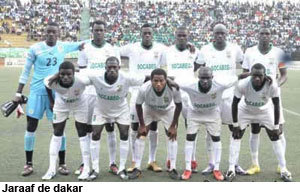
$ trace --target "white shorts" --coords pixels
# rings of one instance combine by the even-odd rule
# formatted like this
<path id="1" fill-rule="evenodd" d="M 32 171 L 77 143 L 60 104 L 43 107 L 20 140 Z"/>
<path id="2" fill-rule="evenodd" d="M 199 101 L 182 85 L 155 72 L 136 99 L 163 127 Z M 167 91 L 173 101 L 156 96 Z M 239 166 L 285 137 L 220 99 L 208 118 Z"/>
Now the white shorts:
<path id="1" fill-rule="evenodd" d="M 253 123 L 257 123 L 261 126 L 265 126 L 266 127 L 270 130 L 274 130 L 274 109 L 270 106 L 271 107 L 267 109 L 258 113 L 259 112 L 256 112 L 254 113 L 249 110 L 242 107 L 239 107 L 238 112 L 238 121 L 241 128 L 242 129 L 244 129 L 249 125 Z"/>
<path id="2" fill-rule="evenodd" d="M 139 121 L 136 110 L 136 101 L 138 93 L 138 89 L 136 88 L 131 88 L 130 94 L 131 92 L 130 105 L 130 118 L 132 123 L 138 123 Z"/>
<path id="3" fill-rule="evenodd" d="M 98 107 L 95 107 L 94 110 L 92 122 L 92 125 L 103 125 L 107 123 L 118 123 L 122 125 L 130 125 L 130 115 L 128 110 L 122 112 L 119 116 L 115 117 L 110 117 L 106 116 L 100 111 Z"/>
<path id="4" fill-rule="evenodd" d="M 87 105 L 88 109 L 87 116 L 87 124 L 90 125 L 92 124 L 92 120 L 93 116 L 94 108 L 96 106 L 97 96 L 93 95 L 87 94 Z"/>
<path id="5" fill-rule="evenodd" d="M 175 107 L 167 111 L 163 111 L 153 110 L 154 109 L 147 107 L 149 106 L 143 106 L 143 113 L 145 125 L 147 126 L 153 122 L 155 122 L 162 121 L 165 128 L 166 129 L 168 130 L 172 123 L 174 115 Z"/>
<path id="6" fill-rule="evenodd" d="M 76 121 L 82 123 L 87 123 L 87 102 L 85 97 L 83 96 L 80 101 L 78 101 L 74 103 L 56 103 L 54 104 L 53 113 L 53 123 L 60 123 L 64 121 L 68 118 L 70 113 L 73 113 L 73 115 Z"/>
<path id="7" fill-rule="evenodd" d="M 58 111 L 54 111 L 53 114 L 53 122 L 54 124 L 63 122 L 64 121 L 69 118 L 69 116 L 70 112 L 72 112 L 75 119 L 75 121 L 76 121 L 80 123 L 87 123 L 87 112 L 82 110 L 76 110 L 76 111 L 62 112 Z"/>
<path id="8" fill-rule="evenodd" d="M 198 113 L 189 109 L 188 113 L 187 124 L 187 134 L 193 134 L 197 133 L 200 128 L 201 125 L 204 125 L 208 133 L 213 136 L 220 136 L 221 132 L 221 120 L 220 113 L 216 113 L 206 114 L 201 118 L 201 116 L 198 114 L 204 114 L 202 113 Z"/>

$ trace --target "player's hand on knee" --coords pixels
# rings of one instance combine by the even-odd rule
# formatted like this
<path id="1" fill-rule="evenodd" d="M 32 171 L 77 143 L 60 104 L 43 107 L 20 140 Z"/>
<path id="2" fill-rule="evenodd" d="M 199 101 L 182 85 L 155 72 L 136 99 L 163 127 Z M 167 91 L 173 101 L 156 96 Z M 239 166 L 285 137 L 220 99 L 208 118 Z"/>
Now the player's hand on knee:
<path id="1" fill-rule="evenodd" d="M 147 134 L 147 130 L 145 125 L 140 125 L 138 131 L 138 132 L 137 138 L 140 138 L 142 136 L 146 136 Z"/>
<path id="2" fill-rule="evenodd" d="M 233 127 L 232 136 L 234 139 L 240 139 L 241 138 L 241 134 L 242 132 L 240 127 Z"/>
<path id="3" fill-rule="evenodd" d="M 177 137 L 177 131 L 175 127 L 171 126 L 168 130 L 168 133 L 169 139 L 175 141 Z"/>

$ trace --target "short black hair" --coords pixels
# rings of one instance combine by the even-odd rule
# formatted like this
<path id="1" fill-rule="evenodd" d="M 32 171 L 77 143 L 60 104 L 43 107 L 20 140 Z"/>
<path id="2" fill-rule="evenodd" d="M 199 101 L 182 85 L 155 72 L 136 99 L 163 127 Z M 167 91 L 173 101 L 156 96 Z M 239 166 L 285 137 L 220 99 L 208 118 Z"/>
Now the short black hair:
<path id="1" fill-rule="evenodd" d="M 154 75 L 163 75 L 166 80 L 167 78 L 167 74 L 165 70 L 160 68 L 156 68 L 158 69 L 154 69 L 151 73 L 151 81 L 153 79 Z"/>
<path id="2" fill-rule="evenodd" d="M 263 69 L 264 73 L 266 73 L 266 69 L 265 66 L 260 63 L 257 63 L 253 65 L 251 69 L 251 73 L 254 69 L 259 70 Z"/>
<path id="3" fill-rule="evenodd" d="M 149 27 L 149 28 L 153 28 L 152 27 L 149 23 L 146 23 L 142 25 L 141 29 Z"/>
<path id="4" fill-rule="evenodd" d="M 64 61 L 64 62 L 60 64 L 59 69 L 59 70 L 64 69 L 72 69 L 73 73 L 75 72 L 75 67 L 73 63 L 69 61 Z"/>
<path id="5" fill-rule="evenodd" d="M 120 65 L 119 59 L 118 58 L 114 56 L 111 56 L 107 58 L 105 64 L 108 65 L 106 64 L 110 61 L 117 61 L 118 65 Z"/>
<path id="6" fill-rule="evenodd" d="M 59 27 L 58 23 L 54 22 L 49 22 L 48 21 L 47 26 L 52 26 Z"/>
<path id="7" fill-rule="evenodd" d="M 93 26 L 97 24 L 98 25 L 104 25 L 105 28 L 107 25 L 105 21 L 101 20 L 97 20 L 92 23 L 92 28 L 95 27 Z"/>

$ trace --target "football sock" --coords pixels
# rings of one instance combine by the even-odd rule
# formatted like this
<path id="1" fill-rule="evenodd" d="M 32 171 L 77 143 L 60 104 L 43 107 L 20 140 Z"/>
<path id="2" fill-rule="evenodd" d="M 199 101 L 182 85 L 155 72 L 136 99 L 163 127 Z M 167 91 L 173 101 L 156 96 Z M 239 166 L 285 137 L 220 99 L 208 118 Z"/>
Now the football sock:
<path id="1" fill-rule="evenodd" d="M 220 161 L 221 161 L 222 146 L 221 141 L 217 142 L 212 142 L 212 144 L 214 156 L 213 155 L 214 161 L 214 170 L 219 170 Z"/>
<path id="2" fill-rule="evenodd" d="M 237 163 L 239 156 L 240 148 L 241 144 L 241 140 L 239 139 L 234 139 L 231 137 L 230 141 L 230 145 L 229 162 L 229 170 L 233 171 L 234 173 L 235 167 L 235 166 Z"/>
<path id="3" fill-rule="evenodd" d="M 213 158 L 213 153 L 212 142 L 213 144 L 210 134 L 207 133 L 206 136 L 206 147 L 209 163 L 209 164 L 213 164 L 214 163 Z"/>
<path id="4" fill-rule="evenodd" d="M 135 157 L 136 161 L 134 162 L 136 162 L 135 167 L 139 169 L 140 169 L 141 163 L 143 156 L 144 149 L 145 145 L 145 138 L 139 138 L 137 139 L 136 140 L 136 146 L 135 144 L 136 153 Z"/>
<path id="5" fill-rule="evenodd" d="M 250 145 L 250 149 L 252 161 L 252 164 L 257 165 L 259 165 L 258 158 L 258 154 L 259 144 L 260 140 L 259 139 L 260 135 L 258 134 L 256 134 L 250 133 L 250 140 L 249 138 Z"/>
<path id="6" fill-rule="evenodd" d="M 159 132 L 150 130 L 149 133 L 149 159 L 148 163 L 150 163 L 154 161 L 156 161 L 156 154 L 158 142 L 158 133 Z"/>
<path id="7" fill-rule="evenodd" d="M 136 150 L 135 149 L 135 144 L 137 136 L 137 131 L 135 131 L 131 130 L 130 137 L 130 144 L 132 157 L 132 161 L 135 161 L 135 158 L 134 158 Z"/>
<path id="8" fill-rule="evenodd" d="M 62 136 L 57 136 L 53 135 L 51 139 L 49 151 L 50 158 L 49 161 L 49 170 L 53 172 L 56 172 L 56 163 L 58 155 L 59 150 L 61 146 L 62 140 Z"/>
<path id="9" fill-rule="evenodd" d="M 194 142 L 193 152 L 192 157 L 192 161 L 196 161 L 196 154 L 197 142 L 198 136 L 196 136 L 196 138 Z"/>
<path id="10" fill-rule="evenodd" d="M 127 139 L 126 141 L 120 140 L 120 162 L 119 171 L 121 171 L 125 169 L 125 165 L 127 160 L 129 149 L 129 142 Z"/>
<path id="11" fill-rule="evenodd" d="M 83 137 L 80 137 L 79 139 L 81 152 L 84 166 L 84 170 L 85 170 L 89 171 L 90 169 L 90 162 L 89 160 L 90 156 L 89 137 L 87 135 Z"/>
<path id="12" fill-rule="evenodd" d="M 170 161 L 170 170 L 175 169 L 176 169 L 176 162 L 177 152 L 177 148 L 178 146 L 177 141 L 168 140 L 168 153 Z"/>
<path id="13" fill-rule="evenodd" d="M 92 169 L 96 171 L 98 174 L 99 172 L 99 160 L 100 144 L 100 140 L 94 141 L 95 140 L 91 140 L 90 149 L 92 164 Z"/>
<path id="14" fill-rule="evenodd" d="M 284 157 L 285 156 L 286 148 L 286 139 L 283 131 L 282 133 L 279 137 L 280 142 L 281 141 L 284 153 Z"/>
<path id="15" fill-rule="evenodd" d="M 283 148 L 282 144 L 283 143 L 279 140 L 276 141 L 272 141 L 272 144 L 273 150 L 279 163 L 281 171 L 282 170 L 286 169 L 286 160 L 285 160 Z"/>
<path id="16" fill-rule="evenodd" d="M 34 132 L 30 132 L 26 131 L 24 137 L 24 148 L 26 156 L 26 164 L 28 165 L 32 165 L 32 160 L 33 152 L 35 141 L 35 134 Z"/>
<path id="17" fill-rule="evenodd" d="M 187 141 L 186 139 L 185 146 L 185 156 L 186 170 L 192 171 L 191 170 L 191 162 L 193 151 L 194 141 Z"/>
<path id="18" fill-rule="evenodd" d="M 116 134 L 115 130 L 111 132 L 107 132 L 107 138 L 109 153 L 110 165 L 114 163 L 115 163 L 116 157 L 116 145 L 117 143 L 116 140 L 117 142 L 116 138 Z"/>

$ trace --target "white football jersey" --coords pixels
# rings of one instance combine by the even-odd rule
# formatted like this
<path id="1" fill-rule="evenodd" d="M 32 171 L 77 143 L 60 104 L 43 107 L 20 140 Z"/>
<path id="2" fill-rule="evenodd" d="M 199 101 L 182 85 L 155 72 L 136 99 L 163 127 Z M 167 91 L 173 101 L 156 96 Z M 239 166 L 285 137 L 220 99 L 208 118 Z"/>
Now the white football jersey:
<path id="1" fill-rule="evenodd" d="M 86 84 L 91 84 L 95 87 L 97 95 L 97 106 L 101 107 L 100 110 L 104 118 L 105 117 L 110 117 L 114 118 L 129 110 L 127 99 L 128 92 L 130 87 L 134 86 L 138 86 L 142 85 L 145 79 L 145 76 L 131 75 L 123 73 L 119 71 L 119 75 L 117 80 L 113 85 L 108 84 L 105 80 L 105 72 L 102 72 L 102 74 L 97 74 L 93 73 L 88 75 L 87 78 Z"/>
<path id="2" fill-rule="evenodd" d="M 226 42 L 226 46 L 224 50 L 220 51 L 214 48 L 213 43 L 206 44 L 208 45 L 203 46 L 198 54 L 196 62 L 198 64 L 205 64 L 205 66 L 209 67 L 212 69 L 213 73 L 215 79 L 226 79 L 228 76 L 231 80 L 230 76 L 236 76 L 236 63 L 241 63 L 243 60 L 243 53 L 241 49 L 238 45 L 228 42 Z"/>
<path id="3" fill-rule="evenodd" d="M 153 69 L 160 68 L 163 62 L 163 52 L 168 48 L 164 45 L 159 43 L 153 42 L 152 48 L 148 49 L 144 48 L 141 44 L 141 42 L 136 42 L 138 43 L 130 44 L 126 45 L 120 48 L 120 55 L 123 56 L 129 57 L 129 69 L 130 73 L 134 73 L 142 75 L 150 75 Z"/>
<path id="4" fill-rule="evenodd" d="M 105 63 L 108 57 L 114 56 L 118 58 L 120 63 L 121 63 L 120 56 L 118 50 L 110 44 L 106 42 L 105 43 L 102 47 L 97 47 L 93 45 L 92 41 L 90 41 L 84 45 L 84 49 L 83 50 L 79 52 L 78 61 L 79 68 L 80 67 L 85 67 L 91 71 L 96 70 L 104 70 L 105 68 Z M 88 86 L 86 90 L 86 93 L 90 95 L 96 95 L 96 92 L 94 86 Z"/>
<path id="5" fill-rule="evenodd" d="M 181 96 L 180 91 L 179 91 L 174 88 L 170 88 L 166 85 L 162 95 L 161 96 L 157 96 L 152 86 L 152 85 L 151 81 L 148 81 L 141 86 L 139 90 L 136 102 L 136 104 L 141 104 L 145 103 L 145 106 L 149 107 L 149 108 L 160 111 L 166 111 L 170 110 L 174 107 L 174 103 L 181 103 Z"/>
<path id="6" fill-rule="evenodd" d="M 165 53 L 164 54 L 164 60 L 167 65 L 167 68 L 168 76 L 173 76 L 177 79 L 189 79 L 194 77 L 194 64 L 198 51 L 198 49 L 196 49 L 195 53 L 190 53 L 189 49 L 185 49 L 184 51 L 181 51 L 177 49 L 176 45 L 172 45 L 174 46 L 169 47 Z"/>
<path id="7" fill-rule="evenodd" d="M 231 42 L 226 42 L 226 46 L 224 50 L 220 51 L 216 49 L 215 48 L 212 42 L 202 47 L 200 51 L 197 56 L 196 63 L 199 64 L 205 64 L 205 66 L 209 67 L 212 69 L 214 78 L 220 82 L 224 80 L 232 79 L 232 77 L 236 77 L 236 65 L 237 63 L 241 63 L 243 60 L 243 53 L 240 47 L 236 44 L 230 43 Z M 232 96 L 233 92 L 234 88 L 227 90 L 223 93 L 223 98 L 233 97 Z"/>
<path id="8" fill-rule="evenodd" d="M 43 80 L 46 87 L 55 91 L 55 110 L 60 111 L 67 111 L 69 110 L 64 110 L 65 105 L 68 104 L 69 108 L 76 107 L 82 103 L 85 99 L 85 95 L 83 95 L 84 89 L 85 91 L 86 85 L 84 79 L 83 79 L 76 74 L 75 75 L 75 79 L 73 84 L 71 87 L 67 88 L 62 87 L 59 83 L 53 83 L 50 87 L 48 83 L 49 79 L 53 76 L 49 76 Z"/>
<path id="9" fill-rule="evenodd" d="M 251 71 L 252 66 L 257 63 L 260 63 L 265 66 L 266 70 L 266 74 L 272 78 L 275 82 L 277 74 L 280 68 L 286 68 L 286 67 L 283 61 L 282 63 L 282 58 L 284 54 L 283 50 L 277 47 L 273 46 L 272 47 L 270 51 L 266 54 L 262 54 L 259 50 L 257 45 L 247 49 L 245 53 L 244 60 L 242 66 L 243 69 L 247 69 Z"/>
<path id="10" fill-rule="evenodd" d="M 180 87 L 180 89 L 184 91 L 189 95 L 191 102 L 190 106 L 189 108 L 194 111 L 206 113 L 209 113 L 217 111 L 222 100 L 222 95 L 224 91 L 228 88 L 232 87 L 237 81 L 236 77 L 229 82 L 225 84 L 217 82 L 215 79 L 213 79 L 211 89 L 206 93 L 202 93 L 199 89 L 199 80 L 188 83 L 179 83 Z"/>
<path id="11" fill-rule="evenodd" d="M 255 91 L 252 85 L 251 81 L 251 77 L 242 80 L 240 80 L 235 89 L 235 96 L 241 99 L 243 95 L 244 97 L 245 98 L 241 100 L 240 107 L 250 111 L 255 114 L 256 113 L 260 113 L 260 112 L 269 108 L 272 108 L 271 103 L 271 98 L 278 97 L 279 97 L 279 93 L 277 84 L 273 82 L 270 86 L 267 82 L 260 91 Z"/>

